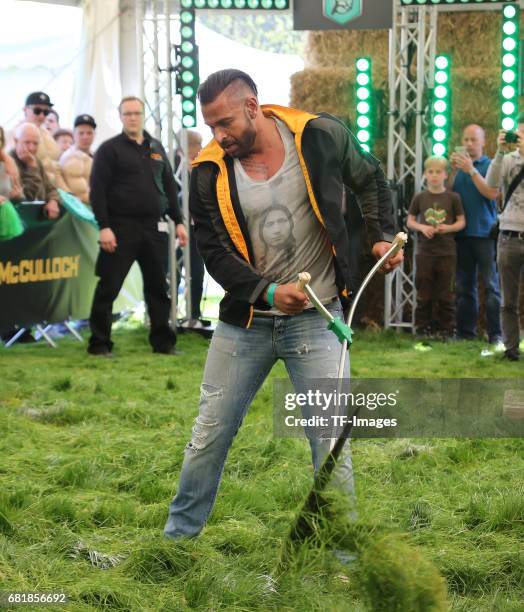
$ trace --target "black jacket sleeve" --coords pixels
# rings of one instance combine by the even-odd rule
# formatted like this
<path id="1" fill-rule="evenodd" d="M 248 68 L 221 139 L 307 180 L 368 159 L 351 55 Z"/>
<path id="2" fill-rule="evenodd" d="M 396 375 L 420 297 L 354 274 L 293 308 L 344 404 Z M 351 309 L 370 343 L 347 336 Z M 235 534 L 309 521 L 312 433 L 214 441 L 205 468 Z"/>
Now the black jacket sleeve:
<path id="1" fill-rule="evenodd" d="M 257 307 L 262 306 L 260 296 L 271 281 L 265 278 L 251 265 L 243 257 L 238 251 L 232 241 L 221 217 L 215 192 L 216 178 L 216 170 L 213 163 L 205 163 L 194 168 L 191 174 L 190 199 L 190 208 L 198 249 L 210 274 L 234 299 L 254 304 L 258 301 Z"/>
<path id="2" fill-rule="evenodd" d="M 168 216 L 177 224 L 183 223 L 183 216 L 179 205 L 178 192 L 178 187 L 174 178 L 172 168 L 166 153 L 163 147 L 161 147 L 161 153 L 164 163 L 163 182 L 165 194 L 168 199 Z"/>
<path id="3" fill-rule="evenodd" d="M 380 162 L 372 155 L 363 151 L 353 134 L 341 123 L 337 121 L 338 127 L 333 132 L 337 147 L 341 154 L 340 161 L 344 183 L 353 191 L 362 210 L 371 244 L 381 241 L 392 241 L 394 236 L 393 208 L 390 191 L 387 180 L 380 166 Z"/>
<path id="4" fill-rule="evenodd" d="M 111 181 L 111 177 L 114 171 L 115 153 L 109 144 L 102 144 L 95 154 L 90 179 L 90 202 L 100 229 L 102 229 L 110 227 L 109 223 L 107 195 Z"/>

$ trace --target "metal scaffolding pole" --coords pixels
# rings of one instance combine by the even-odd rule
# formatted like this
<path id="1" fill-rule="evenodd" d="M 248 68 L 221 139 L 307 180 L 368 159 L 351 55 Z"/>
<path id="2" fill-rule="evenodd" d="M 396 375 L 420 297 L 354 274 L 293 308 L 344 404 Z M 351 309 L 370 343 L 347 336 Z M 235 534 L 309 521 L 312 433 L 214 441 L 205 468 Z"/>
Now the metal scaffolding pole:
<path id="1" fill-rule="evenodd" d="M 389 81 L 389 116 L 387 173 L 390 184 L 396 195 L 394 201 L 397 230 L 401 229 L 405 211 L 414 193 L 421 189 L 423 160 L 429 148 L 424 117 L 428 90 L 433 87 L 437 24 L 437 8 L 433 6 L 402 6 L 399 0 L 394 0 L 393 28 L 390 32 Z M 412 248 L 411 261 L 407 261 L 385 279 L 384 327 L 414 329 L 416 296 L 415 283 L 415 249 Z"/>
<path id="2" fill-rule="evenodd" d="M 169 0 L 136 0 L 137 30 L 140 34 L 138 46 L 141 57 L 140 65 L 142 94 L 145 104 L 145 121 L 146 129 L 162 142 L 173 165 L 176 152 L 180 162 L 175 172 L 175 177 L 182 194 L 182 210 L 187 224 L 189 219 L 188 194 L 187 131 L 182 128 L 180 99 L 174 92 L 173 82 L 177 68 L 174 64 L 174 46 L 179 43 L 180 20 L 179 15 L 179 4 Z M 181 267 L 175 253 L 176 246 L 175 225 L 170 222 L 170 271 L 169 275 L 171 292 L 171 323 L 174 327 L 177 321 L 184 316 L 188 319 L 191 315 L 191 296 L 190 247 L 189 243 L 183 250 L 185 313 L 181 313 L 177 292 L 178 281 L 181 271 Z"/>

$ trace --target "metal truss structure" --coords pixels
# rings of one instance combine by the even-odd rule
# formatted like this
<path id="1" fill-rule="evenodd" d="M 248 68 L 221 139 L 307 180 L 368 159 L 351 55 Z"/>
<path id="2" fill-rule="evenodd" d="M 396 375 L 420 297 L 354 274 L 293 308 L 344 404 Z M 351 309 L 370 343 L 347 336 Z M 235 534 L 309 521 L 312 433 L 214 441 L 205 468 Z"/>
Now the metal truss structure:
<path id="1" fill-rule="evenodd" d="M 173 165 L 176 153 L 178 164 L 174 174 L 182 195 L 182 208 L 185 219 L 189 219 L 188 192 L 187 131 L 182 129 L 180 96 L 175 95 L 176 65 L 175 48 L 180 42 L 180 29 L 179 4 L 169 0 L 135 0 L 135 6 L 137 30 L 138 62 L 142 87 L 141 95 L 145 103 L 145 121 L 146 129 L 164 144 L 170 160 Z M 171 319 L 173 326 L 184 314 L 180 312 L 177 293 L 178 279 L 182 276 L 184 280 L 184 289 L 185 318 L 191 318 L 191 300 L 190 281 L 191 277 L 190 254 L 190 245 L 183 249 L 183 255 L 177 258 L 175 244 L 174 224 L 170 223 L 170 259 Z"/>
<path id="2" fill-rule="evenodd" d="M 425 120 L 428 93 L 434 87 L 434 66 L 437 30 L 437 8 L 433 6 L 402 6 L 399 0 L 394 0 L 393 28 L 390 32 L 389 61 L 389 118 L 387 175 L 394 194 L 394 208 L 397 230 L 403 229 L 405 211 L 414 193 L 421 189 L 423 161 L 430 149 Z M 385 288 L 384 323 L 385 327 L 414 329 L 415 304 L 416 302 L 414 244 L 410 256 L 401 267 L 386 277 Z"/>

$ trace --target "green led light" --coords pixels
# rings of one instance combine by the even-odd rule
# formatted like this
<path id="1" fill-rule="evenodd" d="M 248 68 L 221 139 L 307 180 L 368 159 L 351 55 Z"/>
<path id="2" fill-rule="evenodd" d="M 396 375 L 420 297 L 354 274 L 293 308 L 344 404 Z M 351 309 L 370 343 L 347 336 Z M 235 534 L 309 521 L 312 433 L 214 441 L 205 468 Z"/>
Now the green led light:
<path id="1" fill-rule="evenodd" d="M 188 100 L 187 100 L 183 102 L 182 107 L 182 108 L 185 113 L 192 113 L 195 109 L 195 105 L 192 101 Z"/>
<path id="2" fill-rule="evenodd" d="M 433 122 L 436 127 L 442 128 L 446 125 L 447 121 L 445 116 L 441 114 L 437 114 L 434 118 Z"/>
<path id="3" fill-rule="evenodd" d="M 182 122 L 183 126 L 187 128 L 194 127 L 196 123 L 194 118 L 192 116 L 188 115 L 187 115 L 183 117 Z"/>
<path id="4" fill-rule="evenodd" d="M 364 58 L 359 58 L 356 63 L 356 67 L 359 72 L 364 72 L 369 70 L 370 68 L 370 63 L 368 59 Z"/>
<path id="5" fill-rule="evenodd" d="M 514 18 L 516 15 L 516 10 L 514 6 L 505 6 L 503 10 L 503 14 L 505 18 L 510 19 Z"/>
<path id="6" fill-rule="evenodd" d="M 513 67 L 516 63 L 517 59 L 516 59 L 515 55 L 514 55 L 510 53 L 507 53 L 503 55 L 502 62 L 505 67 L 509 68 Z"/>
<path id="7" fill-rule="evenodd" d="M 187 85 L 182 88 L 182 96 L 186 98 L 190 98 L 194 96 L 195 93 L 194 88 L 188 85 Z"/>
<path id="8" fill-rule="evenodd" d="M 215 9 L 213 8 L 218 8 L 219 4 L 219 0 L 207 0 L 207 4 L 208 8 Z"/>
<path id="9" fill-rule="evenodd" d="M 440 85 L 435 88 L 434 92 L 436 97 L 440 99 L 445 98 L 448 94 L 448 88 L 442 85 Z"/>
<path id="10" fill-rule="evenodd" d="M 366 102 L 360 101 L 357 105 L 357 113 L 362 114 L 364 115 L 369 113 L 370 109 L 370 105 Z"/>
<path id="11" fill-rule="evenodd" d="M 370 90 L 364 87 L 359 87 L 357 90 L 357 98 L 360 100 L 366 100 L 369 98 L 370 94 Z"/>
<path id="12" fill-rule="evenodd" d="M 361 145 L 360 145 L 363 150 L 367 152 L 370 152 L 370 148 L 369 145 L 361 143 Z"/>
<path id="13" fill-rule="evenodd" d="M 273 3 L 272 0 L 262 0 L 262 7 L 265 9 L 270 9 L 273 7 Z"/>
<path id="14" fill-rule="evenodd" d="M 194 29 L 188 26 L 183 26 L 181 29 L 181 34 L 182 38 L 191 38 L 193 37 Z"/>
<path id="15" fill-rule="evenodd" d="M 513 86 L 507 85 L 502 90 L 502 95 L 507 101 L 515 96 L 515 89 Z"/>
<path id="16" fill-rule="evenodd" d="M 220 0 L 220 4 L 221 8 L 228 9 L 232 7 L 233 5 L 233 4 L 232 0 Z"/>
<path id="17" fill-rule="evenodd" d="M 182 72 L 181 76 L 182 80 L 186 83 L 192 83 L 195 79 L 195 75 L 191 72 L 187 70 L 186 70 Z"/>
<path id="18" fill-rule="evenodd" d="M 443 56 L 438 56 L 435 61 L 435 65 L 437 69 L 441 70 L 445 70 L 449 65 L 449 61 L 447 57 Z"/>
<path id="19" fill-rule="evenodd" d="M 511 118 L 507 117 L 503 119 L 502 124 L 502 128 L 505 130 L 513 130 L 515 126 L 515 121 Z"/>
<path id="20" fill-rule="evenodd" d="M 434 110 L 439 113 L 445 113 L 447 109 L 447 105 L 445 101 L 443 100 L 437 100 L 434 104 Z"/>
<path id="21" fill-rule="evenodd" d="M 516 40 L 508 37 L 503 39 L 503 46 L 504 50 L 508 51 L 512 51 L 516 48 L 517 44 Z"/>
<path id="22" fill-rule="evenodd" d="M 182 58 L 181 63 L 184 68 L 191 69 L 195 63 L 193 58 L 189 56 L 186 56 Z"/>
<path id="23" fill-rule="evenodd" d="M 366 86 L 369 84 L 370 80 L 369 74 L 361 73 L 359 75 L 358 73 L 356 80 L 358 85 L 362 86 Z"/>
<path id="24" fill-rule="evenodd" d="M 234 4 L 235 8 L 242 9 L 244 9 L 246 6 L 246 0 L 234 0 Z"/>
<path id="25" fill-rule="evenodd" d="M 181 0 L 181 4 L 182 8 L 192 8 L 193 6 L 193 0 Z"/>
<path id="26" fill-rule="evenodd" d="M 506 101 L 508 102 L 504 102 L 502 106 L 502 110 L 503 114 L 508 115 L 512 115 L 515 113 L 515 109 L 516 109 L 514 102 L 510 102 Z"/>
<path id="27" fill-rule="evenodd" d="M 189 54 L 193 52 L 194 48 L 194 46 L 192 42 L 188 41 L 184 41 L 181 45 L 181 49 L 184 54 Z"/>
<path id="28" fill-rule="evenodd" d="M 206 5 L 206 0 L 195 0 L 195 7 L 198 8 L 204 8 Z"/>
<path id="29" fill-rule="evenodd" d="M 362 143 L 367 143 L 370 139 L 370 134 L 368 130 L 359 130 L 357 134 L 357 136 L 358 140 Z"/>
<path id="30" fill-rule="evenodd" d="M 514 70 L 507 69 L 509 70 L 505 70 L 502 74 L 502 79 L 504 82 L 509 84 L 513 82 L 516 78 L 516 74 Z"/>
<path id="31" fill-rule="evenodd" d="M 437 156 L 444 156 L 446 152 L 446 147 L 441 143 L 436 143 L 433 147 L 433 154 Z"/>
<path id="32" fill-rule="evenodd" d="M 288 5 L 287 4 L 288 0 L 275 0 L 275 8 L 279 9 L 283 9 L 287 8 Z"/>
<path id="33" fill-rule="evenodd" d="M 357 119 L 357 126 L 360 128 L 368 128 L 370 125 L 370 119 L 366 116 L 359 116 Z"/>
<path id="34" fill-rule="evenodd" d="M 435 74 L 435 80 L 438 84 L 442 85 L 448 82 L 448 75 L 446 72 L 442 71 L 437 71 Z"/>
<path id="35" fill-rule="evenodd" d="M 446 140 L 446 131 L 440 128 L 438 128 L 433 131 L 433 139 L 437 142 L 441 142 Z"/>
<path id="36" fill-rule="evenodd" d="M 260 8 L 259 7 L 259 0 L 247 0 L 247 1 L 249 8 L 254 9 Z"/>
<path id="37" fill-rule="evenodd" d="M 193 20 L 193 14 L 189 11 L 182 11 L 180 16 L 182 23 L 187 24 L 192 22 Z"/>
<path id="38" fill-rule="evenodd" d="M 515 23 L 511 22 L 508 21 L 503 24 L 503 31 L 505 35 L 511 36 L 515 33 L 517 28 Z"/>

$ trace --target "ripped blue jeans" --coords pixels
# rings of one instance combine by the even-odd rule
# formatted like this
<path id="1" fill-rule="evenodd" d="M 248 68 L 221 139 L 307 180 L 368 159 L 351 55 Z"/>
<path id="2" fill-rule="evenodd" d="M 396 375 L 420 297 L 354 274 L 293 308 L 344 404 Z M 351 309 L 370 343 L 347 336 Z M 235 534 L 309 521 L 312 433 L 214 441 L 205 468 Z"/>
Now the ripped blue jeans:
<path id="1" fill-rule="evenodd" d="M 301 380 L 331 378 L 337 377 L 341 346 L 333 333 L 327 330 L 327 325 L 314 308 L 296 316 L 255 317 L 250 328 L 246 329 L 219 322 L 209 348 L 201 389 L 199 413 L 194 425 L 191 441 L 187 444 L 177 492 L 169 507 L 169 515 L 164 531 L 165 536 L 175 538 L 196 536 L 203 529 L 214 504 L 228 451 L 252 400 L 278 359 L 283 359 L 292 383 L 297 391 L 301 389 Z M 336 471 L 337 486 L 348 492 L 348 499 L 353 500 L 353 478 L 349 445 L 347 441 L 346 451 Z M 330 441 L 309 435 L 314 470 L 318 470 L 329 450 Z M 338 300 L 326 307 L 335 316 L 342 316 L 342 309 Z M 347 358 L 345 378 L 349 378 L 349 366 Z"/>

